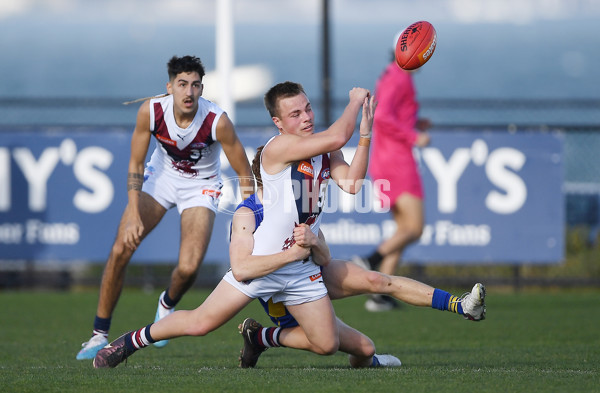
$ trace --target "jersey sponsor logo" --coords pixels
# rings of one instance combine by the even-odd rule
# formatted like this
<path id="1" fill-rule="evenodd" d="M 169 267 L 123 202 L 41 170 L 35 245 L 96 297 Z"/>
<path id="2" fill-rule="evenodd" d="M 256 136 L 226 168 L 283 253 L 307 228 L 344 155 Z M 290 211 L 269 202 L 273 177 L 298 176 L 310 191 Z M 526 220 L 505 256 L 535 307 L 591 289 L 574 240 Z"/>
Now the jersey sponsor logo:
<path id="1" fill-rule="evenodd" d="M 202 195 L 206 195 L 215 199 L 219 197 L 221 195 L 221 191 L 212 189 L 205 189 L 201 191 Z"/>
<path id="2" fill-rule="evenodd" d="M 329 168 L 326 168 L 322 171 L 321 176 L 324 181 L 330 178 L 330 172 Z"/>
<path id="3" fill-rule="evenodd" d="M 314 177 L 314 172 L 312 164 L 306 161 L 301 161 L 298 166 L 298 171 L 307 175 L 311 177 Z"/>
<path id="4" fill-rule="evenodd" d="M 171 146 L 176 146 L 176 141 L 174 141 L 169 138 L 163 136 L 157 133 L 155 136 L 160 142 Z"/>
<path id="5" fill-rule="evenodd" d="M 309 276 L 309 278 L 312 282 L 316 281 L 322 277 L 322 274 L 320 273 L 317 274 Z"/>

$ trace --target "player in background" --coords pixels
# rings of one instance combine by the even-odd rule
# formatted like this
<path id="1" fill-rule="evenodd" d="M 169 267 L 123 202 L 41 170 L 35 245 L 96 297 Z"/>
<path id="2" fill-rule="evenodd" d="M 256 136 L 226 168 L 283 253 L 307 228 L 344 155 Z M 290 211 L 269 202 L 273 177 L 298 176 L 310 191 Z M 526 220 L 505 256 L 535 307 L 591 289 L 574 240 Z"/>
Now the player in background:
<path id="1" fill-rule="evenodd" d="M 174 57 L 167 64 L 169 80 L 166 85 L 168 94 L 146 100 L 138 110 L 136 125 L 132 135 L 127 184 L 128 203 L 122 216 L 116 237 L 103 272 L 92 336 L 77 354 L 76 359 L 93 359 L 98 351 L 107 344 L 112 315 L 122 290 L 126 268 L 133 254 L 142 241 L 160 221 L 169 209 L 176 206 L 180 215 L 181 233 L 178 264 L 172 272 L 170 284 L 160 296 L 155 319 L 158 320 L 173 312 L 176 305 L 184 294 L 194 283 L 209 243 L 222 186 L 220 163 L 221 148 L 238 176 L 243 198 L 251 194 L 255 188 L 248 160 L 244 149 L 237 136 L 232 123 L 223 109 L 201 97 L 203 89 L 202 79 L 206 73 L 201 60 L 193 56 Z M 156 138 L 156 147 L 144 170 L 144 163 L 152 135 Z M 167 341 L 154 343 L 162 347 Z"/>
<path id="2" fill-rule="evenodd" d="M 255 298 L 270 299 L 283 302 L 303 330 L 291 330 L 278 336 L 279 343 L 288 347 L 308 350 L 318 354 L 331 355 L 340 349 L 354 352 L 360 365 L 374 364 L 374 349 L 370 340 L 353 341 L 345 339 L 346 328 L 340 325 L 335 315 L 317 263 L 327 263 L 329 258 L 311 256 L 311 248 L 296 245 L 294 238 L 298 231 L 307 229 L 316 235 L 319 230 L 322 208 L 328 181 L 332 179 L 346 192 L 355 192 L 359 190 L 365 175 L 368 158 L 368 143 L 362 139 L 370 137 L 373 115 L 376 105 L 368 90 L 354 87 L 349 94 L 349 102 L 340 118 L 326 130 L 318 133 L 314 133 L 314 115 L 310 102 L 301 85 L 289 81 L 273 86 L 265 96 L 265 105 L 280 133 L 268 141 L 262 154 L 261 169 L 265 207 L 263 224 L 254 233 L 247 224 L 248 218 L 239 212 L 234 213 L 230 249 L 231 269 L 203 303 L 193 311 L 179 310 L 152 324 L 125 334 L 98 352 L 93 363 L 96 368 L 115 367 L 138 350 L 158 341 L 187 335 L 203 336 L 223 325 Z M 357 116 L 362 107 L 362 118 L 359 129 L 361 140 L 351 164 L 346 163 L 340 150 L 350 139 L 356 127 Z M 400 361 L 391 357 L 378 359 L 379 366 L 387 360 Z"/>
<path id="3" fill-rule="evenodd" d="M 381 186 L 375 192 L 380 195 L 383 208 L 389 208 L 397 227 L 393 235 L 379 244 L 375 250 L 367 257 L 354 257 L 353 261 L 363 267 L 381 272 L 392 276 L 396 270 L 405 247 L 419 239 L 422 233 L 424 222 L 423 200 L 424 196 L 423 188 L 418 166 L 413 155 L 413 147 L 423 148 L 429 144 L 430 137 L 426 130 L 431 126 L 429 119 L 418 119 L 419 106 L 416 97 L 416 92 L 411 73 L 402 69 L 396 64 L 394 51 L 400 34 L 397 34 L 393 42 L 392 59 L 376 83 L 375 96 L 380 104 L 374 119 L 373 130 L 373 140 L 369 173 L 374 183 Z M 364 306 L 370 311 L 386 311 L 397 307 L 398 303 L 391 297 L 384 295 L 372 295 Z"/>
<path id="4" fill-rule="evenodd" d="M 389 275 L 363 268 L 351 262 L 331 258 L 323 233 L 319 231 L 318 236 L 304 226 L 300 226 L 295 229 L 294 238 L 297 245 L 311 248 L 312 258 L 327 258 L 330 262 L 317 262 L 321 266 L 322 276 L 330 297 L 333 300 L 351 296 L 367 294 L 384 294 L 411 305 L 450 311 L 462 315 L 466 319 L 477 321 L 485 319 L 486 312 L 485 299 L 485 287 L 479 283 L 475 284 L 471 291 L 459 298 L 447 292 L 406 277 Z M 262 327 L 255 319 L 248 318 L 239 326 L 244 342 L 240 358 L 240 366 L 246 368 L 255 366 L 261 353 L 268 348 L 282 346 L 279 339 L 280 335 L 288 329 L 296 329 L 298 335 L 302 335 L 302 329 L 284 305 L 270 299 L 266 301 L 258 298 L 276 327 Z M 260 168 L 261 145 L 257 151 L 252 163 L 252 168 L 257 184 L 257 192 L 239 205 L 236 212 L 244 222 L 245 228 L 254 233 L 262 223 L 264 210 L 262 203 L 262 182 Z M 345 340 L 359 340 L 361 333 L 353 329 L 345 334 Z M 246 269 L 253 269 L 256 265 L 248 264 Z M 252 276 L 259 272 L 251 270 L 248 274 Z M 341 335 L 340 340 L 340 350 L 344 351 L 341 346 L 343 340 Z M 354 361 L 351 356 L 350 363 Z"/>

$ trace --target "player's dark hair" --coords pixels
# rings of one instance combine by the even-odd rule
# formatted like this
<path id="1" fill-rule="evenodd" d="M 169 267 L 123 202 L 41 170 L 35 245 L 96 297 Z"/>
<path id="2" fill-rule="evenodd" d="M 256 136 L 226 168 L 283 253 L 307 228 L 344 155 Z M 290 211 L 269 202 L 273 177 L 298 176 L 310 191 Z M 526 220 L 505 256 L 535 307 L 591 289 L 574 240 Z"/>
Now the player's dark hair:
<path id="1" fill-rule="evenodd" d="M 293 97 L 302 94 L 306 94 L 301 84 L 293 82 L 287 81 L 275 85 L 265 94 L 264 99 L 264 104 L 269 113 L 271 117 L 277 117 L 277 105 L 279 100 L 283 98 Z"/>
<path id="2" fill-rule="evenodd" d="M 257 189 L 262 187 L 263 186 L 260 171 L 260 159 L 262 151 L 265 145 L 261 145 L 263 146 L 258 147 L 255 155 L 252 161 L 252 163 L 251 168 L 256 181 Z"/>
<path id="3" fill-rule="evenodd" d="M 197 72 L 202 80 L 205 75 L 205 70 L 203 65 L 200 59 L 195 56 L 191 56 L 187 55 L 182 57 L 173 56 L 167 64 L 169 79 L 172 80 L 179 74 L 183 72 L 187 73 L 192 72 Z"/>

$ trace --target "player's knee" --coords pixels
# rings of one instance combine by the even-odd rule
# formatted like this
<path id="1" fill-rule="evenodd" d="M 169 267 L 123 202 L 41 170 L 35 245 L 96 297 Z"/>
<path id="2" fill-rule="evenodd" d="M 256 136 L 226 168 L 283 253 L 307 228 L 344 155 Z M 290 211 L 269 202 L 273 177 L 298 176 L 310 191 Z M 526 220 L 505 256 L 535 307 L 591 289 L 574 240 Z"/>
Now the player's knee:
<path id="1" fill-rule="evenodd" d="M 338 348 L 337 346 L 329 346 L 321 348 L 320 354 L 322 355 L 329 356 L 334 354 L 337 352 Z"/>
<path id="2" fill-rule="evenodd" d="M 419 240 L 422 235 L 423 231 L 423 227 L 421 226 L 416 226 L 414 227 L 410 227 L 408 231 L 408 237 L 411 243 L 412 242 Z"/>
<path id="3" fill-rule="evenodd" d="M 111 254 L 109 259 L 115 261 L 113 262 L 119 265 L 126 265 L 129 261 L 132 255 L 133 255 L 133 251 L 122 242 L 117 240 L 113 245 L 110 255 Z"/>
<path id="4" fill-rule="evenodd" d="M 372 340 L 370 338 L 366 338 L 363 342 L 361 346 L 361 351 L 362 351 L 361 355 L 365 357 L 372 357 L 375 353 L 376 349 L 374 344 Z"/>
<path id="5" fill-rule="evenodd" d="M 185 330 L 185 335 L 188 336 L 193 336 L 198 337 L 207 335 L 210 331 L 210 330 L 201 325 L 197 325 L 199 326 L 193 326 Z"/>
<path id="6" fill-rule="evenodd" d="M 353 349 L 351 353 L 358 357 L 364 358 L 368 358 L 372 357 L 375 353 L 375 346 L 372 340 L 367 336 L 359 332 L 359 337 L 354 337 L 354 344 Z"/>
<path id="7" fill-rule="evenodd" d="M 339 347 L 339 339 L 337 338 L 335 339 L 329 340 L 326 342 L 320 343 L 317 347 L 316 352 L 321 355 L 326 355 L 326 356 L 335 354 L 338 351 Z"/>
<path id="8" fill-rule="evenodd" d="M 184 331 L 185 336 L 204 336 L 210 333 L 214 329 L 205 321 L 200 321 L 192 318 L 188 321 L 187 326 Z"/>
<path id="9" fill-rule="evenodd" d="M 372 363 L 372 358 L 375 354 L 375 346 L 371 339 L 366 336 L 362 335 L 359 343 L 349 354 L 349 360 L 351 367 L 356 368 L 369 367 Z"/>
<path id="10" fill-rule="evenodd" d="M 406 224 L 398 227 L 397 231 L 394 236 L 403 246 L 410 244 L 420 239 L 423 231 L 423 227 L 418 225 L 410 224 Z"/>
<path id="11" fill-rule="evenodd" d="M 366 279 L 369 284 L 371 293 L 385 293 L 386 289 L 389 285 L 390 280 L 383 274 L 379 272 L 375 271 L 369 271 L 366 275 Z"/>
<path id="12" fill-rule="evenodd" d="M 198 265 L 190 264 L 184 264 L 180 263 L 177 267 L 177 272 L 180 277 L 187 281 L 194 280 L 196 279 L 197 274 L 199 266 Z"/>

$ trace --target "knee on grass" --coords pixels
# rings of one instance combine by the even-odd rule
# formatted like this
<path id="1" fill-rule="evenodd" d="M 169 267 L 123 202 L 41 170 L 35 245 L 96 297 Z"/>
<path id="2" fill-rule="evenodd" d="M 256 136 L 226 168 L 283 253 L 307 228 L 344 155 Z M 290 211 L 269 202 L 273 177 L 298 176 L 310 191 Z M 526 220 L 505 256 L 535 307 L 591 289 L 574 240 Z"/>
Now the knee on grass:
<path id="1" fill-rule="evenodd" d="M 356 368 L 360 368 L 367 367 L 371 366 L 375 352 L 375 347 L 373 343 L 370 339 L 366 338 L 361 344 L 359 348 L 354 352 L 349 354 L 349 362 L 351 367 Z"/>
<path id="2" fill-rule="evenodd" d="M 371 364 L 376 351 L 375 345 L 371 339 L 362 333 L 360 338 L 354 339 L 351 345 L 342 345 L 339 349 L 349 354 L 349 362 L 351 366 L 355 368 L 364 367 L 369 367 Z"/>
<path id="3" fill-rule="evenodd" d="M 365 337 L 366 338 L 362 341 L 360 345 L 354 352 L 349 355 L 351 355 L 359 359 L 371 359 L 374 354 L 375 356 L 375 351 L 376 351 L 375 347 L 372 341 L 369 339 Z"/>

